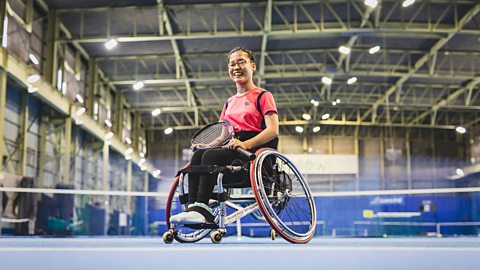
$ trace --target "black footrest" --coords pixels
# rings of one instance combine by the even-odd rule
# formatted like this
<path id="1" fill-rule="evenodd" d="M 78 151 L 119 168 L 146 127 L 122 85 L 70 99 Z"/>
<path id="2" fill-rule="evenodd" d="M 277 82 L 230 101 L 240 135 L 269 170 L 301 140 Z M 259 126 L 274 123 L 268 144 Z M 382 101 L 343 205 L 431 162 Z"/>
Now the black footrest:
<path id="1" fill-rule="evenodd" d="M 217 224 L 213 223 L 206 223 L 204 224 L 185 224 L 182 226 L 189 228 L 197 230 L 204 229 L 216 229 L 220 227 Z"/>

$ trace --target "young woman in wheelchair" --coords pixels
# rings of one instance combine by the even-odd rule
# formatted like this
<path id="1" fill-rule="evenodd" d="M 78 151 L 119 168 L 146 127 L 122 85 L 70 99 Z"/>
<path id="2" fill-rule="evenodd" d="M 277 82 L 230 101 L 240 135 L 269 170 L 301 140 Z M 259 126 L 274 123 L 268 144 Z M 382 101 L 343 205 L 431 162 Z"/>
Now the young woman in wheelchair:
<path id="1" fill-rule="evenodd" d="M 221 113 L 220 120 L 229 122 L 233 125 L 236 137 L 229 142 L 228 148 L 205 149 L 199 149 L 195 151 L 191 159 L 190 165 L 216 165 L 223 166 L 242 161 L 248 161 L 245 156 L 234 150 L 239 147 L 252 152 L 264 147 L 276 149 L 278 144 L 279 126 L 278 114 L 274 98 L 271 93 L 256 86 L 253 81 L 253 75 L 256 69 L 255 57 L 253 52 L 243 47 L 238 47 L 231 50 L 228 55 L 228 76 L 236 84 L 237 94 L 228 99 Z M 214 218 L 212 214 L 212 209 L 207 205 L 212 195 L 216 180 L 216 174 L 188 174 L 188 207 L 185 211 L 170 217 L 170 222 L 174 224 L 195 224 L 214 223 Z M 242 174 L 226 178 L 225 183 L 231 182 L 241 177 L 249 177 Z M 197 145 L 192 145 L 194 151 Z"/>

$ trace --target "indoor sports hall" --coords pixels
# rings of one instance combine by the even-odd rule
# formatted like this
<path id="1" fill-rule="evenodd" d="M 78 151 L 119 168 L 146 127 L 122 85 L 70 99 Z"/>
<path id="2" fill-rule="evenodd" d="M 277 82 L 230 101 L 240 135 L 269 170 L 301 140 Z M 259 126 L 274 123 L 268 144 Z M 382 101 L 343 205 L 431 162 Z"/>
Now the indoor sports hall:
<path id="1" fill-rule="evenodd" d="M 0 270 L 112 269 L 338 269 L 477 270 L 480 256 L 480 1 L 473 0 L 0 0 Z"/>

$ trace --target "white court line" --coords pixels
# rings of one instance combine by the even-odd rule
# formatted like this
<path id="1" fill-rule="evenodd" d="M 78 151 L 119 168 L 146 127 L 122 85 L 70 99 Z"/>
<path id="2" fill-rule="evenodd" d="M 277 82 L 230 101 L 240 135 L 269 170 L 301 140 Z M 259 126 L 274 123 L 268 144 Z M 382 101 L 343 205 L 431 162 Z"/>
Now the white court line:
<path id="1" fill-rule="evenodd" d="M 57 247 L 53 248 L 49 247 L 4 247 L 0 248 L 0 252 L 159 252 L 172 251 L 176 252 L 181 251 L 197 251 L 202 252 L 207 250 L 210 251 L 290 251 L 288 252 L 297 251 L 351 251 L 355 252 L 362 251 L 447 251 L 468 252 L 473 251 L 478 252 L 480 251 L 480 247 L 306 247 L 308 246 L 302 247 L 292 245 L 288 246 L 267 247 L 265 246 L 259 247 L 245 246 L 239 247 L 223 246 L 219 247 L 215 246 L 177 247 L 104 247 Z"/>

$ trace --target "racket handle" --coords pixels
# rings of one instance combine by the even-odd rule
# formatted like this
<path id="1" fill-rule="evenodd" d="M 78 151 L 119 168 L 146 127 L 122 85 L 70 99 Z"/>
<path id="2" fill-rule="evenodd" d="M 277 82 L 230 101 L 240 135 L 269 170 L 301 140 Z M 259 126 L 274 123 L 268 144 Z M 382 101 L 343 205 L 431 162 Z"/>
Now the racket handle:
<path id="1" fill-rule="evenodd" d="M 236 151 L 247 157 L 250 161 L 255 159 L 256 157 L 256 155 L 255 154 L 248 151 L 242 148 L 236 148 Z"/>

